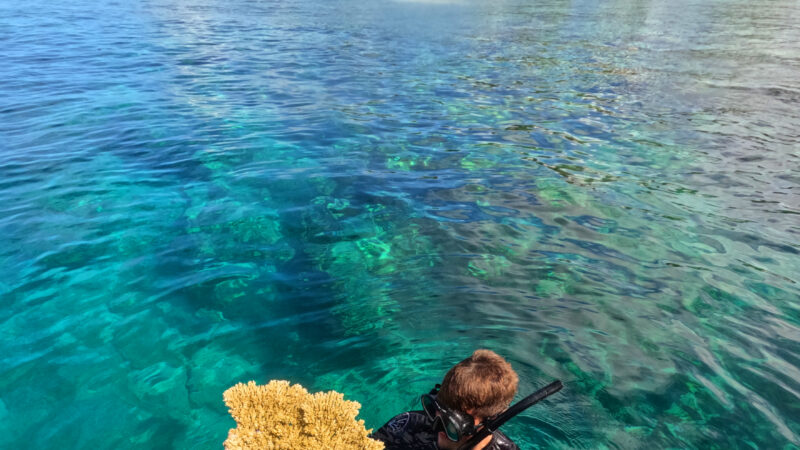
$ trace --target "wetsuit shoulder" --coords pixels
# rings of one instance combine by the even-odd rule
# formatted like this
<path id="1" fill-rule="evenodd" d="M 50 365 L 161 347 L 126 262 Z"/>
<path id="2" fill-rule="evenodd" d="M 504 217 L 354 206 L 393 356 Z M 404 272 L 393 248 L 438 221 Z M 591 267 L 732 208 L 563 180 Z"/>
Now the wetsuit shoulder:
<path id="1" fill-rule="evenodd" d="M 519 447 L 509 438 L 500 431 L 494 431 L 492 440 L 486 450 L 519 450 Z"/>
<path id="2" fill-rule="evenodd" d="M 384 442 L 386 450 L 434 450 L 437 448 L 436 441 L 436 437 L 432 430 L 432 423 L 425 413 L 421 411 L 411 411 L 396 415 L 369 437 Z"/>

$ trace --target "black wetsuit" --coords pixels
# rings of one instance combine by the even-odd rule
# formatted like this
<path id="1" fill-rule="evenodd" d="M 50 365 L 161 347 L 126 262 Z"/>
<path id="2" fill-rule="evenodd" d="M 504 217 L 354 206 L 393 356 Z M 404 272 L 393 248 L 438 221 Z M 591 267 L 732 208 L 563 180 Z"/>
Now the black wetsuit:
<path id="1" fill-rule="evenodd" d="M 423 411 L 409 411 L 396 416 L 371 435 L 372 438 L 384 442 L 386 450 L 438 450 L 437 435 L 432 428 L 433 423 Z M 484 448 L 488 450 L 518 450 L 518 446 L 502 433 L 497 431 L 493 433 L 491 442 Z"/>

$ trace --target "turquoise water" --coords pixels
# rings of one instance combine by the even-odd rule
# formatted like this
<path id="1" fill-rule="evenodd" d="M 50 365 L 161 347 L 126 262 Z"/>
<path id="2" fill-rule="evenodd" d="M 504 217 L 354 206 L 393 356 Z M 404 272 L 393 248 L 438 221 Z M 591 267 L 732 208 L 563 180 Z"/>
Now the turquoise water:
<path id="1" fill-rule="evenodd" d="M 558 377 L 566 389 L 503 427 L 524 448 L 799 448 L 800 439 L 800 5 L 794 0 L 743 0 L 478 2 L 248 1 L 14 2 L 0 1 L 0 347 L 0 448 L 219 448 L 233 424 L 222 402 L 222 392 L 237 381 L 289 379 L 314 391 L 335 389 L 362 403 L 361 416 L 372 429 L 416 402 L 452 365 L 480 346 L 506 355 L 520 375 L 522 395 Z"/>

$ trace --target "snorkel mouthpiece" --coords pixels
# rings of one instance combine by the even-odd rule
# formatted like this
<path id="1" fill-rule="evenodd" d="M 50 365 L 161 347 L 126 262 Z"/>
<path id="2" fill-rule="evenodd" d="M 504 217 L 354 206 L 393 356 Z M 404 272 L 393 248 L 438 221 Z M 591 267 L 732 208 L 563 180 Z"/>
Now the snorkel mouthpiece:
<path id="1" fill-rule="evenodd" d="M 458 450 L 467 450 L 471 449 L 477 445 L 490 434 L 497 430 L 500 426 L 513 417 L 542 400 L 564 388 L 561 380 L 557 380 L 542 388 L 513 405 L 495 418 L 486 422 L 483 428 L 468 441 L 460 446 Z"/>

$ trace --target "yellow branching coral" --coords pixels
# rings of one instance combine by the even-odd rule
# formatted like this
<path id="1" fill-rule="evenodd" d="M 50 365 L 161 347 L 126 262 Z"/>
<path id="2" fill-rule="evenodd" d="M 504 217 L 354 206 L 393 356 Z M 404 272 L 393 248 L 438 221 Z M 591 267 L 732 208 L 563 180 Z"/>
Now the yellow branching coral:
<path id="1" fill-rule="evenodd" d="M 334 391 L 311 394 L 299 384 L 291 385 L 288 381 L 274 380 L 261 386 L 252 381 L 246 384 L 239 383 L 224 392 L 223 398 L 238 427 L 230 430 L 224 445 L 226 450 L 297 449 L 315 449 L 348 450 L 352 449 L 379 450 L 384 448 L 383 442 L 368 438 L 370 431 L 365 429 L 363 420 L 355 420 L 361 405 L 357 402 L 344 400 L 343 394 Z"/>

